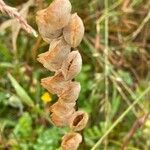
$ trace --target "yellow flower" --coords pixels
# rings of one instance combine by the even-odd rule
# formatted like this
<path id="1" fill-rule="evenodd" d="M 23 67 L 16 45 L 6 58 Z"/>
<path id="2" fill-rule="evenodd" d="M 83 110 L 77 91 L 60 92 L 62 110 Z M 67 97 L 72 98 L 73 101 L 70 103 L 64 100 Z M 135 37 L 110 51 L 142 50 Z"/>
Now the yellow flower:
<path id="1" fill-rule="evenodd" d="M 42 100 L 45 104 L 52 101 L 52 99 L 51 95 L 47 92 L 45 92 L 41 97 Z"/>

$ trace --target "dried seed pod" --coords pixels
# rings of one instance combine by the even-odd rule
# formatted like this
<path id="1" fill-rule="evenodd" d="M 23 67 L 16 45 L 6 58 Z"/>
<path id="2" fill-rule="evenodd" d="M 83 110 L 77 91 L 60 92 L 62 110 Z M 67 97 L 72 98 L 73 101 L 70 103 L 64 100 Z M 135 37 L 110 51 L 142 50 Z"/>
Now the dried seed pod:
<path id="1" fill-rule="evenodd" d="M 75 110 L 74 107 L 76 104 L 75 102 L 71 103 L 68 103 L 70 104 L 63 102 L 60 98 L 56 103 L 51 106 L 50 109 L 51 112 L 61 116 L 67 115 L 71 114 L 70 115 L 74 113 Z"/>
<path id="2" fill-rule="evenodd" d="M 62 93 L 63 89 L 67 87 L 69 85 L 70 81 L 65 81 L 63 76 L 61 72 L 58 72 L 57 74 L 52 77 L 48 77 L 41 80 L 41 85 L 51 93 L 54 94 L 60 95 Z"/>
<path id="3" fill-rule="evenodd" d="M 43 53 L 38 56 L 37 60 L 41 63 L 42 63 L 44 67 L 51 71 L 56 71 L 60 69 L 64 60 L 65 60 L 67 56 L 70 52 L 71 48 L 65 41 L 62 37 L 61 38 L 53 40 L 51 43 L 50 47 L 48 52 Z"/>
<path id="4" fill-rule="evenodd" d="M 53 29 L 53 30 L 57 30 L 62 28 L 66 26 L 68 23 L 71 16 L 71 13 L 70 15 L 72 7 L 70 1 L 68 0 L 54 0 L 49 6 L 46 10 L 46 15 L 47 13 L 45 20 L 46 18 L 46 21 L 50 24 Z"/>
<path id="5" fill-rule="evenodd" d="M 67 125 L 68 123 L 68 118 L 65 118 L 61 116 L 57 115 L 54 113 L 51 114 L 51 119 L 54 124 L 58 127 L 63 127 Z"/>
<path id="6" fill-rule="evenodd" d="M 52 113 L 51 115 L 51 119 L 54 124 L 59 127 L 67 126 L 69 123 L 69 119 L 72 115 L 72 113 L 69 113 L 65 115 L 59 115 L 55 113 Z"/>
<path id="7" fill-rule="evenodd" d="M 72 133 L 68 133 L 65 135 L 64 136 L 62 139 L 62 143 L 61 144 L 62 150 L 77 150 L 79 146 L 79 145 L 82 141 L 82 137 L 79 133 L 73 132 Z"/>
<path id="8" fill-rule="evenodd" d="M 68 25 L 63 29 L 63 34 L 65 39 L 69 45 L 74 48 L 78 46 L 82 40 L 82 39 L 84 35 L 84 27 L 83 23 L 81 19 L 77 14 L 78 13 L 76 13 L 72 14 L 72 15 Z"/>
<path id="9" fill-rule="evenodd" d="M 69 122 L 70 128 L 74 131 L 80 131 L 85 128 L 86 124 L 87 126 L 88 118 L 88 114 L 86 112 L 82 111 L 76 111 L 72 116 Z"/>
<path id="10" fill-rule="evenodd" d="M 81 88 L 80 83 L 78 82 L 70 82 L 70 84 L 64 89 L 59 97 L 61 97 L 59 98 L 63 100 L 61 101 L 64 101 L 66 103 L 70 103 L 74 102 L 78 99 Z"/>
<path id="11" fill-rule="evenodd" d="M 52 28 L 50 24 L 48 24 L 48 23 L 45 19 L 45 15 L 46 9 L 42 10 L 41 10 L 37 12 L 36 20 L 38 27 L 39 32 L 41 36 L 45 42 L 49 43 L 54 39 L 59 37 L 59 35 L 60 37 L 62 33 L 62 29 L 55 30 L 53 29 L 52 31 Z"/>
<path id="12" fill-rule="evenodd" d="M 45 9 L 41 10 L 37 12 L 36 20 L 38 27 L 40 33 L 42 37 L 46 42 L 50 42 L 52 38 L 53 39 L 59 37 L 62 32 L 61 32 L 62 30 L 61 29 L 67 25 L 69 21 L 71 14 L 71 4 L 69 0 L 55 0 Z"/>
<path id="13" fill-rule="evenodd" d="M 77 75 L 78 75 L 81 70 L 82 66 L 82 59 L 80 53 L 77 51 L 72 51 L 67 57 L 64 61 L 62 65 L 62 66 L 61 70 L 66 80 L 71 80 Z"/>

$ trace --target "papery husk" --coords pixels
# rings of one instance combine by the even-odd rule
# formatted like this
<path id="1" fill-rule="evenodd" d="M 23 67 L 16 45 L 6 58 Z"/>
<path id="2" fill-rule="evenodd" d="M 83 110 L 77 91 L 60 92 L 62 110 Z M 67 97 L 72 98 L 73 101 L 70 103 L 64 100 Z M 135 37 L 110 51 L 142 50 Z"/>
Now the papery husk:
<path id="1" fill-rule="evenodd" d="M 63 29 L 63 34 L 65 39 L 69 45 L 72 45 L 70 46 L 74 48 L 76 47 L 80 44 L 83 38 L 84 34 L 84 27 L 83 23 L 81 19 L 77 14 L 78 13 L 75 13 L 71 15 L 71 18 L 68 25 Z"/>
<path id="2" fill-rule="evenodd" d="M 69 125 L 71 129 L 71 130 L 75 131 L 79 131 L 83 130 L 86 126 L 89 118 L 87 113 L 83 111 L 76 111 L 71 117 L 70 122 L 69 120 Z"/>
<path id="3" fill-rule="evenodd" d="M 65 80 L 71 80 L 80 73 L 82 66 L 82 59 L 80 54 L 79 51 L 71 51 L 73 52 L 69 53 L 67 57 L 64 61 L 62 65 L 62 66 L 61 70 L 65 78 Z"/>
<path id="4" fill-rule="evenodd" d="M 70 115 L 74 113 L 75 111 L 74 106 L 77 104 L 75 102 L 71 103 L 66 103 L 64 102 L 60 99 L 50 107 L 50 110 L 51 112 L 61 116 L 68 115 Z"/>
<path id="5" fill-rule="evenodd" d="M 48 43 L 51 43 L 52 40 L 56 38 L 57 38 L 62 35 L 62 29 L 56 29 L 58 30 L 54 29 L 56 30 L 53 29 L 52 31 L 52 28 L 50 24 L 49 25 L 45 19 L 45 15 L 46 9 L 44 9 L 39 11 L 38 10 L 36 17 L 36 21 L 38 26 L 38 30 L 43 40 Z"/>
<path id="6" fill-rule="evenodd" d="M 79 145 L 82 141 L 82 137 L 79 133 L 73 132 L 69 133 L 67 133 L 67 134 L 63 136 L 61 146 L 62 150 L 77 150 L 79 146 Z"/>
<path id="7" fill-rule="evenodd" d="M 59 94 L 60 99 L 66 103 L 71 103 L 75 102 L 78 98 L 80 93 L 81 87 L 80 83 L 78 82 L 70 82 L 70 83 L 62 92 L 60 96 Z"/>
<path id="8" fill-rule="evenodd" d="M 42 63 L 44 67 L 51 71 L 56 71 L 60 69 L 64 60 L 66 59 L 71 50 L 71 48 L 65 41 L 62 37 L 57 39 L 56 39 L 52 41 L 50 46 L 49 51 L 46 52 L 39 55 L 38 56 L 37 60 L 41 63 Z"/>
<path id="9" fill-rule="evenodd" d="M 58 127 L 62 127 L 70 125 L 69 124 L 69 119 L 72 115 L 72 113 L 69 113 L 65 115 L 59 115 L 55 113 L 52 113 L 51 115 L 51 119 L 54 124 Z"/>
<path id="10" fill-rule="evenodd" d="M 82 66 L 82 59 L 80 54 L 78 51 L 74 51 L 70 52 L 71 51 L 71 47 L 74 48 L 80 44 L 84 34 L 84 26 L 82 21 L 80 17 L 75 13 L 71 15 L 71 4 L 69 0 L 53 0 L 53 2 L 45 9 L 38 11 L 37 14 L 36 19 L 39 31 L 42 37 L 46 42 L 50 43 L 49 51 L 46 52 L 39 55 L 37 60 L 42 63 L 44 67 L 51 71 L 55 72 L 55 76 L 45 78 L 41 80 L 41 85 L 51 93 L 53 94 L 57 94 L 59 100 L 50 107 L 51 117 L 52 122 L 58 127 L 69 126 L 72 132 L 68 133 L 62 138 L 62 142 L 61 144 L 62 150 L 78 150 L 79 145 L 82 141 L 82 136 L 75 131 L 81 131 L 86 125 L 88 121 L 88 114 L 83 111 L 75 111 L 76 100 L 78 99 L 81 87 L 79 82 L 71 81 L 80 73 Z"/>
<path id="11" fill-rule="evenodd" d="M 40 33 L 43 39 L 47 42 L 51 42 L 51 40 L 60 36 L 62 32 L 62 28 L 64 28 L 68 23 L 71 16 L 71 8 L 72 8 L 71 4 L 69 0 L 55 0 L 45 9 L 41 10 L 37 12 L 36 20 L 38 27 Z"/>
<path id="12" fill-rule="evenodd" d="M 61 28 L 65 27 L 68 23 L 71 16 L 71 13 L 70 15 L 72 7 L 70 1 L 68 0 L 54 0 L 49 6 L 46 11 L 47 14 L 45 20 L 46 18 L 46 20 L 54 29 L 55 30 L 61 29 Z"/>
<path id="13" fill-rule="evenodd" d="M 51 93 L 54 94 L 60 95 L 62 93 L 63 89 L 67 87 L 69 85 L 70 81 L 66 81 L 65 82 L 64 77 L 61 72 L 58 72 L 57 74 L 51 77 L 48 77 L 41 80 L 41 85 Z"/>

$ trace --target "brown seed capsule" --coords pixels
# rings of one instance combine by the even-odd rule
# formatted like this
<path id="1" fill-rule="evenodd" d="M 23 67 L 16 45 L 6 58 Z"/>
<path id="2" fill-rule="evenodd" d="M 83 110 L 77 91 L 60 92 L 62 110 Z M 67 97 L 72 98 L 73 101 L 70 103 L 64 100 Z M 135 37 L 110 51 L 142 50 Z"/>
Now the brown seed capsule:
<path id="1" fill-rule="evenodd" d="M 82 59 L 80 53 L 77 51 L 72 51 L 67 57 L 64 61 L 62 65 L 62 68 L 61 69 L 64 76 L 66 80 L 71 80 L 77 75 L 78 75 L 81 70 L 82 66 Z"/>
<path id="2" fill-rule="evenodd" d="M 82 111 L 76 111 L 72 116 L 69 122 L 70 126 L 70 128 L 74 131 L 80 131 L 85 128 L 86 124 L 87 126 L 88 118 L 88 114 L 86 112 Z"/>
<path id="3" fill-rule="evenodd" d="M 51 41 L 51 39 L 57 38 L 61 33 L 61 29 L 67 25 L 69 21 L 71 14 L 70 15 L 71 9 L 71 4 L 69 0 L 54 0 L 47 8 L 39 11 L 37 13 L 36 19 L 38 26 L 39 31 L 44 40 L 47 42 Z"/>
<path id="4" fill-rule="evenodd" d="M 51 114 L 51 119 L 54 124 L 59 127 L 68 126 L 69 122 L 69 119 L 72 115 L 72 113 L 74 110 L 73 108 L 71 113 L 69 113 L 65 115 L 61 115 L 54 113 Z"/>
<path id="5" fill-rule="evenodd" d="M 70 1 L 68 0 L 54 0 L 49 6 L 46 11 L 47 15 L 46 17 L 46 21 L 52 26 L 54 30 L 62 29 L 64 27 L 68 24 L 71 14 L 70 15 L 72 7 Z"/>
<path id="6" fill-rule="evenodd" d="M 78 13 L 76 13 L 72 14 L 72 15 L 68 25 L 63 29 L 63 34 L 65 39 L 69 45 L 74 48 L 78 46 L 82 40 L 82 39 L 84 35 L 84 27 L 83 23 L 81 19 L 77 14 Z"/>
<path id="7" fill-rule="evenodd" d="M 62 32 L 62 29 L 54 30 L 50 29 L 52 28 L 47 22 L 46 20 L 45 22 L 45 15 L 46 15 L 45 13 L 46 9 L 42 10 L 41 10 L 37 12 L 36 20 L 38 27 L 39 32 L 41 36 L 45 42 L 49 43 L 55 38 L 59 38 L 57 37 L 61 36 Z"/>
<path id="8" fill-rule="evenodd" d="M 68 118 L 65 118 L 54 113 L 51 114 L 51 119 L 54 124 L 58 127 L 63 127 L 67 125 L 68 123 Z"/>
<path id="9" fill-rule="evenodd" d="M 57 102 L 50 107 L 50 111 L 58 115 L 62 116 L 66 115 L 70 115 L 74 113 L 75 110 L 74 107 L 76 103 L 75 102 L 73 103 L 67 103 L 63 102 L 60 98 Z"/>
<path id="10" fill-rule="evenodd" d="M 64 60 L 66 59 L 68 54 L 70 53 L 71 47 L 67 44 L 63 38 L 58 38 L 60 39 L 56 39 L 51 42 L 50 48 L 48 52 L 43 53 L 38 56 L 37 60 L 41 63 L 42 63 L 44 67 L 51 71 L 56 71 L 60 69 Z"/>
<path id="11" fill-rule="evenodd" d="M 78 99 L 81 88 L 80 83 L 78 82 L 70 82 L 70 84 L 64 89 L 59 97 L 61 97 L 59 98 L 63 100 L 61 101 L 64 101 L 66 103 L 70 103 L 74 102 Z"/>
<path id="12" fill-rule="evenodd" d="M 63 89 L 67 87 L 69 85 L 70 81 L 65 81 L 63 76 L 61 72 L 58 72 L 57 74 L 52 77 L 48 77 L 41 80 L 41 85 L 51 93 L 54 94 L 60 95 L 62 93 Z"/>
<path id="13" fill-rule="evenodd" d="M 82 141 L 82 137 L 79 133 L 73 132 L 71 133 L 67 133 L 62 139 L 62 143 L 61 144 L 62 150 L 77 150 L 79 146 L 79 145 Z"/>

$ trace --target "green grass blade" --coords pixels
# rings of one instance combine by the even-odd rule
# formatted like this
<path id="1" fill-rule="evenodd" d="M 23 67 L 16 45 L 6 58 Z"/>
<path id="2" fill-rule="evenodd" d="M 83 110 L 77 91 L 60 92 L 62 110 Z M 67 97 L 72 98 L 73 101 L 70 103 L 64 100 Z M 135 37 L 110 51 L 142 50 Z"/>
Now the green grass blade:
<path id="1" fill-rule="evenodd" d="M 138 98 L 138 99 L 131 104 L 122 114 L 112 125 L 105 133 L 97 142 L 92 148 L 91 150 L 96 150 L 96 149 L 102 142 L 113 129 L 118 125 L 129 112 L 144 96 L 150 91 L 150 87 L 148 87 Z"/>
<path id="2" fill-rule="evenodd" d="M 15 90 L 18 96 L 19 96 L 23 103 L 31 107 L 35 106 L 34 105 L 33 101 L 27 93 L 20 85 L 11 74 L 8 74 L 8 78 L 10 79 L 11 83 Z"/>

